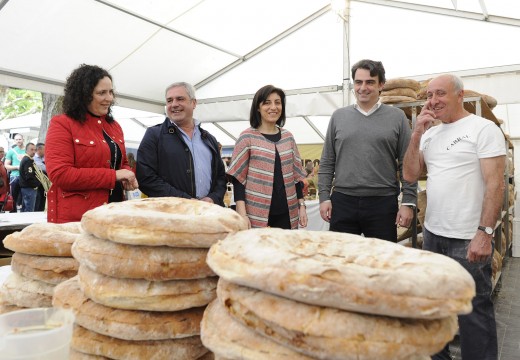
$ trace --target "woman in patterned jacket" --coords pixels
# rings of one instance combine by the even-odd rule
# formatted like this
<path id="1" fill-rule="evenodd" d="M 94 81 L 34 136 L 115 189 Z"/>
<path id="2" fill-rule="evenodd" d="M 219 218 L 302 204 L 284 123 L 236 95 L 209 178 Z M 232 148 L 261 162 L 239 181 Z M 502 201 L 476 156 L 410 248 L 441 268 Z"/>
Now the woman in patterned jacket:
<path id="1" fill-rule="evenodd" d="M 307 226 L 307 214 L 302 189 L 305 176 L 300 157 L 293 135 L 283 128 L 286 119 L 285 110 L 285 94 L 282 90 L 271 85 L 266 85 L 257 91 L 254 97 L 250 113 L 250 123 L 251 127 L 242 132 L 235 145 L 230 166 L 227 173 L 232 176 L 236 206 L 236 211 L 241 215 L 249 219 L 250 227 L 274 227 L 286 229 L 298 229 L 298 222 L 301 227 Z"/>

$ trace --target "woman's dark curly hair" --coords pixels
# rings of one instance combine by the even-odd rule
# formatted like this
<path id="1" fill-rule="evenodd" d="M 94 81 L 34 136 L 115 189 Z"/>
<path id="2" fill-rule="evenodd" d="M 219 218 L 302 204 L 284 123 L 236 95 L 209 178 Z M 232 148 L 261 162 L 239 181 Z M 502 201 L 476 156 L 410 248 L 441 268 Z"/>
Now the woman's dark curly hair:
<path id="1" fill-rule="evenodd" d="M 64 113 L 71 118 L 82 123 L 86 121 L 86 115 L 88 111 L 88 106 L 93 99 L 93 92 L 99 81 L 105 77 L 109 77 L 112 82 L 112 76 L 103 68 L 93 65 L 82 64 L 70 74 L 65 85 L 64 91 L 63 108 Z M 113 106 L 111 104 L 105 117 L 107 122 L 111 122 L 114 121 L 111 111 Z"/>
<path id="2" fill-rule="evenodd" d="M 279 127 L 283 127 L 285 123 L 286 119 L 285 106 L 285 94 L 283 90 L 272 85 L 266 85 L 258 90 L 254 96 L 250 112 L 250 125 L 254 128 L 258 128 L 261 124 L 261 118 L 259 110 L 258 110 L 260 105 L 263 104 L 272 93 L 276 93 L 280 96 L 282 104 L 282 109 L 280 118 L 278 119 L 276 123 Z"/>

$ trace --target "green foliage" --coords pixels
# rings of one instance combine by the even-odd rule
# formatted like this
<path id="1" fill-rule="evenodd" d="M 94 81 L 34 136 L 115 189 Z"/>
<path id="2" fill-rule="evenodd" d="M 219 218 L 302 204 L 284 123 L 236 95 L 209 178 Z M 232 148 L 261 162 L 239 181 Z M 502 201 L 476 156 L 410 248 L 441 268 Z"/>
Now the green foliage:
<path id="1" fill-rule="evenodd" d="M 40 92 L 22 89 L 8 88 L 4 88 L 0 90 L 0 120 L 22 116 L 40 112 L 43 110 L 42 96 Z"/>

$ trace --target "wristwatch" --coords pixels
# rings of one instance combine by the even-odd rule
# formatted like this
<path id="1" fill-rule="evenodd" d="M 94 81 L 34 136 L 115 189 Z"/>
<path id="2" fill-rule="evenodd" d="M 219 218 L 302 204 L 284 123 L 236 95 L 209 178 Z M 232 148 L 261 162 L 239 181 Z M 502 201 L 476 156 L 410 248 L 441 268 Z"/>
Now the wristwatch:
<path id="1" fill-rule="evenodd" d="M 493 235 L 494 231 L 493 228 L 490 227 L 478 226 L 478 230 L 480 230 L 484 232 L 489 235 Z"/>

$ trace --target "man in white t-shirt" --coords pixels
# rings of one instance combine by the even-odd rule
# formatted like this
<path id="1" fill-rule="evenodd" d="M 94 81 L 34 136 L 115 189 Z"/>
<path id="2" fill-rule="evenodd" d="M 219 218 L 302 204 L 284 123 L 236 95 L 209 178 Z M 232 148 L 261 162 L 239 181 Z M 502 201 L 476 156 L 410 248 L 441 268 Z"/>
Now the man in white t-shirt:
<path id="1" fill-rule="evenodd" d="M 442 75 L 430 81 L 427 90 L 427 100 L 417 120 L 404 160 L 404 178 L 410 182 L 417 180 L 424 166 L 427 170 L 427 186 L 428 202 L 424 227 L 424 249 L 448 256 L 459 262 L 474 278 L 476 285 L 476 295 L 473 301 L 473 310 L 471 314 L 459 316 L 461 354 L 463 360 L 497 359 L 497 335 L 493 304 L 490 297 L 492 289 L 491 266 L 493 251 L 493 234 L 503 201 L 505 160 L 506 149 L 503 133 L 495 123 L 467 112 L 463 106 L 464 89 L 461 79 L 453 75 Z M 431 359 L 451 359 L 448 345 L 439 353 Z M 441 125 L 432 127 L 434 120 L 441 120 Z"/>

